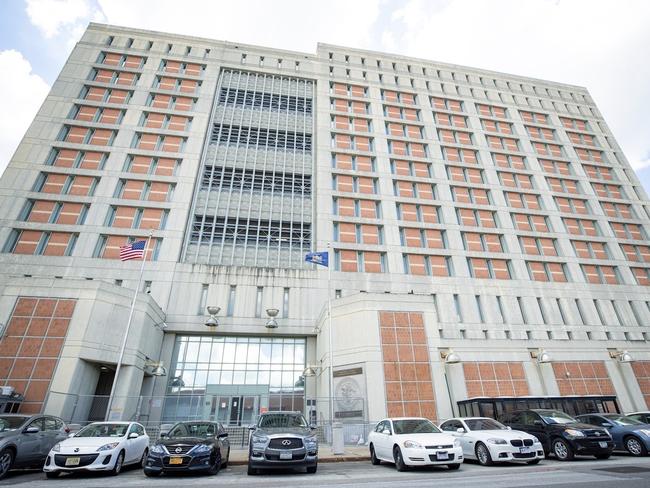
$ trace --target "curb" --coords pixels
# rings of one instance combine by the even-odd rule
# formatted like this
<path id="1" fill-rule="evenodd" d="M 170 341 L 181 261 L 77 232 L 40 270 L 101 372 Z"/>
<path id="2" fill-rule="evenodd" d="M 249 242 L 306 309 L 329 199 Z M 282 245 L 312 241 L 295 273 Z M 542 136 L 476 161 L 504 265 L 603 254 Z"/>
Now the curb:
<path id="1" fill-rule="evenodd" d="M 318 463 L 331 463 L 344 462 L 367 461 L 371 460 L 369 456 L 342 456 L 338 457 L 333 457 L 319 458 Z M 240 466 L 249 464 L 247 459 L 236 460 L 231 459 L 228 464 L 231 466 Z M 290 468 L 290 466 L 287 467 Z"/>

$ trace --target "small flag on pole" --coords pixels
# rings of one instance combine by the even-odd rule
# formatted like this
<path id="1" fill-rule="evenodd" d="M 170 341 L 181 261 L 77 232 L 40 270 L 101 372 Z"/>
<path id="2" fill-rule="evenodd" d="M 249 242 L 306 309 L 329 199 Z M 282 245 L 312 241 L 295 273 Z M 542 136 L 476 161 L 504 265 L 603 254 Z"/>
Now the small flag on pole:
<path id="1" fill-rule="evenodd" d="M 120 247 L 120 252 L 119 256 L 122 261 L 141 258 L 144 256 L 146 241 L 139 241 L 126 245 Z"/>
<path id="2" fill-rule="evenodd" d="M 328 267 L 328 251 L 324 252 L 317 252 L 307 253 L 305 257 L 305 261 L 323 266 Z"/>

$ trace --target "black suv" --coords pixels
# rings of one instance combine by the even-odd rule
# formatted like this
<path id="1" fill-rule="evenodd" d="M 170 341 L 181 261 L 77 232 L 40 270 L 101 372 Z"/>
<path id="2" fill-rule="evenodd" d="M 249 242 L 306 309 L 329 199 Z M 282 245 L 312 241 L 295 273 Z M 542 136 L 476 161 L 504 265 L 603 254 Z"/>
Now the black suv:
<path id="1" fill-rule="evenodd" d="M 316 435 L 313 431 L 315 427 L 309 426 L 301 412 L 268 412 L 261 414 L 256 424 L 250 426 L 249 458 L 248 463 L 248 475 L 256 475 L 260 468 L 282 468 L 305 467 L 308 473 L 313 473 L 317 472 L 318 450 L 318 440 Z"/>
<path id="2" fill-rule="evenodd" d="M 564 461 L 573 459 L 575 455 L 592 455 L 599 459 L 606 459 L 610 457 L 614 446 L 612 438 L 605 428 L 582 423 L 563 412 L 557 410 L 537 409 L 531 409 L 508 413 L 501 416 L 500 421 L 513 429 L 524 431 L 537 437 L 540 441 L 546 454 L 553 453 L 558 460 Z"/>

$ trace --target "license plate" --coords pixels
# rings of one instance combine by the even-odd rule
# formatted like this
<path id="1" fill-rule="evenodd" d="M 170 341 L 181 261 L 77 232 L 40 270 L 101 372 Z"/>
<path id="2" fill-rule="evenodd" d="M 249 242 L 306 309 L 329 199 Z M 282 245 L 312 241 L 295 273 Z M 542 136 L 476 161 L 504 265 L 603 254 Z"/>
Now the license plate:
<path id="1" fill-rule="evenodd" d="M 80 463 L 80 457 L 68 457 L 66 460 L 65 465 L 68 466 L 78 466 Z"/>
<path id="2" fill-rule="evenodd" d="M 449 455 L 448 452 L 437 452 L 436 455 L 437 460 L 447 460 L 449 459 Z"/>
<path id="3" fill-rule="evenodd" d="M 183 462 L 183 458 L 181 457 L 170 457 L 169 465 L 175 465 L 182 464 Z"/>
<path id="4" fill-rule="evenodd" d="M 529 453 L 531 452 L 530 448 L 526 447 L 521 447 L 520 449 L 520 453 L 524 454 Z"/>
<path id="5" fill-rule="evenodd" d="M 284 460 L 291 460 L 293 456 L 291 451 L 281 451 L 279 455 L 279 459 Z"/>
<path id="6" fill-rule="evenodd" d="M 607 442 L 602 441 L 600 442 L 599 443 L 600 447 L 603 448 L 607 448 Z"/>

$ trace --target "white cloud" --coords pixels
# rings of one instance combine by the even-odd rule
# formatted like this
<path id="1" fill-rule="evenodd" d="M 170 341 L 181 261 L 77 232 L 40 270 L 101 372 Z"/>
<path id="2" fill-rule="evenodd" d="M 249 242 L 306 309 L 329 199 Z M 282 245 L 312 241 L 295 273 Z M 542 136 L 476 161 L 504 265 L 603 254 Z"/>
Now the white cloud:
<path id="1" fill-rule="evenodd" d="M 50 88 L 42 78 L 32 72 L 32 67 L 19 51 L 12 50 L 0 51 L 0 73 L 4 74 L 0 78 L 0 92 L 3 96 L 3 105 L 0 118 L 0 174 L 3 172 L 21 139 L 38 111 Z"/>
<path id="2" fill-rule="evenodd" d="M 74 25 L 81 19 L 86 19 L 91 13 L 90 3 L 86 0 L 26 0 L 26 11 L 33 25 L 40 29 L 43 34 L 46 38 L 51 38 L 59 34 L 62 28 Z"/>

